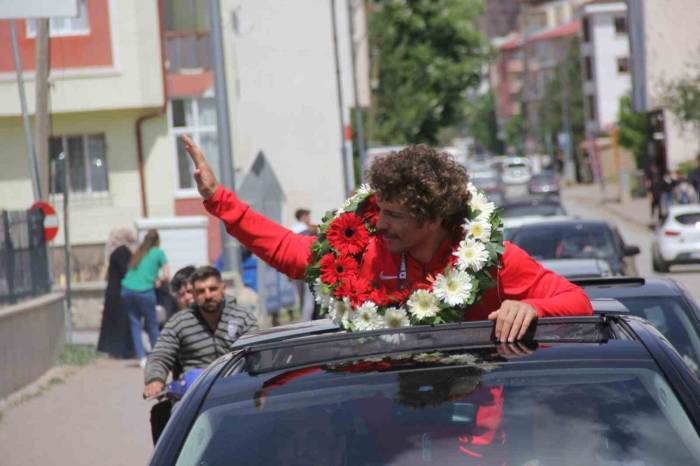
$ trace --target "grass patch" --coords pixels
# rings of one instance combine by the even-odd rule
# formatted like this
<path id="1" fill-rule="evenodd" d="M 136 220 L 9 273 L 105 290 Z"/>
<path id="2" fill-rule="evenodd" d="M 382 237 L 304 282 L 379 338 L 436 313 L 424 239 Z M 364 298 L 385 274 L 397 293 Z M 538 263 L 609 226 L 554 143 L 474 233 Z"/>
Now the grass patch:
<path id="1" fill-rule="evenodd" d="M 103 357 L 102 353 L 96 351 L 95 346 L 89 345 L 84 345 L 70 344 L 71 343 L 65 345 L 57 360 L 57 364 L 63 366 L 69 365 L 72 366 L 82 366 L 90 363 L 99 358 Z"/>
<path id="2" fill-rule="evenodd" d="M 52 377 L 48 382 L 49 385 L 59 385 L 64 383 L 65 382 L 63 378 L 59 377 Z"/>

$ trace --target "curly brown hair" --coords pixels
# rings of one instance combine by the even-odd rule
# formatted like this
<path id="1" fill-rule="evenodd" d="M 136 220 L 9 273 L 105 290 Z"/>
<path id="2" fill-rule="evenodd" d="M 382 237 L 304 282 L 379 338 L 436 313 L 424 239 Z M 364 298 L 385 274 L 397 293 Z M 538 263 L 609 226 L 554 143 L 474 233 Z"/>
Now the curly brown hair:
<path id="1" fill-rule="evenodd" d="M 468 215 L 469 193 L 467 187 L 469 178 L 464 167 L 457 163 L 446 153 L 437 151 L 426 145 L 411 145 L 398 152 L 394 152 L 373 162 L 367 173 L 367 179 L 381 200 L 389 202 L 397 202 L 410 210 L 415 220 L 420 224 L 442 218 L 442 227 L 453 233 Z"/>

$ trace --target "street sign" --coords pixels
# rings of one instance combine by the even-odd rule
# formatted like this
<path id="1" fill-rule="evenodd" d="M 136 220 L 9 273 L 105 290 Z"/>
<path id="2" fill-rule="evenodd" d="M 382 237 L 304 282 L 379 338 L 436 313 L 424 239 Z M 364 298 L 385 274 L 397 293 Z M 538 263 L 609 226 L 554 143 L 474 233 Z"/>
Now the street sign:
<path id="1" fill-rule="evenodd" d="M 40 209 L 44 214 L 44 223 L 45 239 L 47 242 L 53 240 L 56 236 L 58 232 L 58 218 L 55 209 L 46 201 L 39 200 L 32 204 L 31 209 Z"/>

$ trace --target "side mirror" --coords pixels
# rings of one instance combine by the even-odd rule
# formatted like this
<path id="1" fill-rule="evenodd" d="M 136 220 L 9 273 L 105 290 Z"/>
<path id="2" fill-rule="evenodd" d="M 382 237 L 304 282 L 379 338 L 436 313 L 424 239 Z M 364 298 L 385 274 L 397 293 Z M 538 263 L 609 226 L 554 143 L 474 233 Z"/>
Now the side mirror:
<path id="1" fill-rule="evenodd" d="M 640 248 L 637 246 L 631 245 L 626 245 L 624 248 L 623 255 L 626 256 L 632 256 L 640 254 Z"/>

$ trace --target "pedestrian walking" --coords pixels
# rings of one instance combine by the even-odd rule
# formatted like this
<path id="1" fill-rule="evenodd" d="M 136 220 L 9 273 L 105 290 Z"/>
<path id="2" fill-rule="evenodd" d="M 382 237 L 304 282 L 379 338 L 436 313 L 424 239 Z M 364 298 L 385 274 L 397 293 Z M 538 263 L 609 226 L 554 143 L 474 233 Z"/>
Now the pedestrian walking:
<path id="1" fill-rule="evenodd" d="M 685 177 L 679 169 L 676 173 L 676 177 L 674 180 L 671 196 L 674 202 L 678 204 L 685 204 L 696 203 L 698 199 L 696 190 L 686 177 Z"/>
<path id="2" fill-rule="evenodd" d="M 160 248 L 160 240 L 157 230 L 149 230 L 141 243 L 130 259 L 127 273 L 121 283 L 122 287 L 121 295 L 124 307 L 127 310 L 134 347 L 141 367 L 145 367 L 146 356 L 141 337 L 143 329 L 141 318 L 145 320 L 146 329 L 152 349 L 154 347 L 159 335 L 158 323 L 156 313 L 156 297 L 155 290 L 159 285 L 161 280 L 168 280 L 169 274 L 165 253 Z"/>
<path id="3" fill-rule="evenodd" d="M 105 248 L 105 258 L 108 265 L 107 272 L 107 286 L 104 297 L 104 304 L 99 336 L 97 350 L 116 358 L 130 359 L 135 357 L 135 351 L 128 318 L 125 310 L 122 305 L 121 294 L 121 282 L 127 273 L 129 261 L 132 255 L 132 249 L 136 240 L 135 233 L 131 228 L 117 228 L 110 231 Z"/>
<path id="4" fill-rule="evenodd" d="M 650 211 L 652 222 L 658 219 L 659 223 L 663 217 L 662 204 L 662 199 L 664 188 L 663 177 L 656 165 L 651 165 L 647 180 L 647 189 L 651 194 Z"/>
<path id="5" fill-rule="evenodd" d="M 688 177 L 688 181 L 692 184 L 694 189 L 695 189 L 696 193 L 700 193 L 700 154 L 698 154 L 696 161 L 696 167 L 692 169 L 689 173 Z"/>

